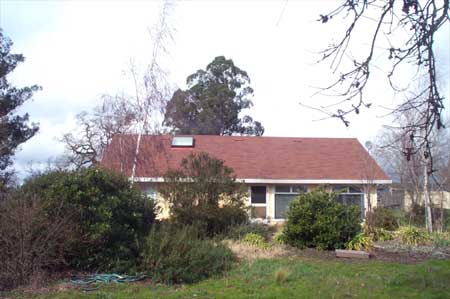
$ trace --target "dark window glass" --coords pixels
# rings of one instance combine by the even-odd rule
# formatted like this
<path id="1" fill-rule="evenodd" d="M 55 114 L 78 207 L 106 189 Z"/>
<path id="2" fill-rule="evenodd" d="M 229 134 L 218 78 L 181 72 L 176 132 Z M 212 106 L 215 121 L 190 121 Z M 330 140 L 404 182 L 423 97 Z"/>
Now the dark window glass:
<path id="1" fill-rule="evenodd" d="M 287 193 L 291 192 L 290 186 L 280 185 L 278 185 L 274 188 L 276 189 L 275 192 L 280 193 Z"/>
<path id="2" fill-rule="evenodd" d="M 266 186 L 252 186 L 251 189 L 251 203 L 254 204 L 265 204 L 266 202 Z"/>
<path id="3" fill-rule="evenodd" d="M 361 212 L 361 218 L 363 218 L 364 210 L 364 195 L 362 194 L 340 194 L 337 199 L 338 202 L 347 205 L 355 205 L 359 207 Z"/>
<path id="4" fill-rule="evenodd" d="M 298 195 L 292 194 L 293 195 L 283 194 L 276 194 L 275 197 L 275 218 L 278 219 L 282 219 L 286 218 L 286 213 L 289 207 L 290 202 Z"/>
<path id="5" fill-rule="evenodd" d="M 341 193 L 345 193 L 349 190 L 348 189 L 346 186 L 336 185 L 332 187 L 333 192 Z"/>
<path id="6" fill-rule="evenodd" d="M 350 186 L 349 189 L 349 193 L 361 193 L 362 191 L 360 187 L 354 186 Z"/>
<path id="7" fill-rule="evenodd" d="M 295 186 L 291 187 L 294 188 L 291 190 L 295 193 L 302 193 L 307 192 L 307 188 L 304 186 Z"/>

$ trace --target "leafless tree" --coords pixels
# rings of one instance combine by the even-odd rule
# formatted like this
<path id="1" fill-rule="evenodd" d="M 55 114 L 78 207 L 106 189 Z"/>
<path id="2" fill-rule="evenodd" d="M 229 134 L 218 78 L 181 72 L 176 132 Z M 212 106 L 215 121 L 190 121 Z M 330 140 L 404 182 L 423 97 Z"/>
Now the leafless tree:
<path id="1" fill-rule="evenodd" d="M 432 223 L 432 205 L 430 195 L 430 189 L 436 189 L 441 183 L 444 184 L 449 161 L 449 146 L 448 142 L 449 134 L 449 129 L 436 130 L 432 132 L 428 139 L 429 155 L 425 150 L 419 155 L 412 155 L 408 156 L 406 149 L 416 147 L 415 138 L 408 134 L 408 130 L 420 115 L 414 114 L 411 110 L 396 119 L 397 124 L 395 126 L 385 127 L 379 135 L 378 139 L 375 143 L 377 144 L 375 155 L 378 161 L 401 185 L 410 196 L 413 205 L 420 203 L 420 197 L 423 197 L 425 206 L 426 222 L 426 227 L 431 231 L 433 226 Z"/>
<path id="2" fill-rule="evenodd" d="M 408 133 L 415 138 L 414 148 L 409 148 L 405 155 L 409 157 L 414 154 L 422 153 L 427 156 L 431 156 L 430 138 L 434 129 L 439 129 L 443 127 L 442 113 L 444 106 L 442 91 L 438 83 L 438 75 L 436 63 L 435 42 L 437 33 L 450 19 L 449 0 L 344 0 L 337 8 L 320 16 L 319 21 L 323 23 L 331 23 L 339 17 L 343 17 L 350 22 L 341 38 L 330 44 L 322 53 L 321 61 L 330 61 L 333 73 L 340 72 L 334 82 L 324 88 L 320 92 L 334 95 L 337 99 L 334 105 L 317 108 L 330 117 L 339 118 L 347 127 L 349 123 L 348 116 L 353 113 L 359 114 L 362 108 L 369 108 L 372 104 L 364 97 L 364 92 L 374 70 L 381 65 L 375 65 L 375 59 L 379 63 L 384 56 L 389 65 L 386 76 L 392 89 L 397 92 L 407 92 L 410 87 L 399 87 L 395 78 L 404 77 L 404 73 L 399 69 L 406 65 L 410 65 L 412 75 L 408 83 L 419 79 L 424 82 L 423 87 L 412 96 L 408 96 L 406 101 L 393 109 L 393 114 L 402 114 L 413 111 L 417 116 L 411 124 Z M 351 56 L 351 51 L 355 44 L 355 31 L 364 27 L 364 36 L 358 38 L 356 44 L 361 45 L 368 44 L 367 50 L 359 51 L 357 57 Z M 338 109 L 334 110 L 337 105 Z"/>
<path id="3" fill-rule="evenodd" d="M 374 181 L 375 181 L 375 176 L 377 173 L 377 165 L 373 163 L 373 157 L 372 159 L 374 149 L 374 145 L 370 142 L 366 142 L 365 147 L 369 154 L 364 156 L 362 162 L 363 170 L 362 168 L 365 184 L 363 184 L 363 190 L 366 196 L 367 200 L 367 208 L 366 213 L 372 211 L 372 194 L 376 192 L 377 186 Z"/>
<path id="4" fill-rule="evenodd" d="M 437 230 L 442 232 L 444 228 L 444 191 L 450 192 L 450 133 L 448 129 L 440 134 L 435 138 L 437 146 L 435 147 L 435 151 L 434 158 L 439 166 L 436 171 L 431 174 L 431 183 L 433 186 L 433 190 L 439 193 L 440 197 L 439 208 L 440 212 L 439 215 L 439 219 L 435 218 L 436 226 Z"/>
<path id="5" fill-rule="evenodd" d="M 129 103 L 126 97 L 122 96 L 114 96 L 103 95 L 101 105 L 95 107 L 91 113 L 83 112 L 77 115 L 77 119 L 78 131 L 65 134 L 61 140 L 65 145 L 68 152 L 66 156 L 67 163 L 77 168 L 83 167 L 89 165 L 94 165 L 101 160 L 104 150 L 111 141 L 114 135 L 124 133 L 130 131 L 136 116 L 135 108 Z"/>
<path id="6" fill-rule="evenodd" d="M 167 71 L 162 68 L 160 62 L 162 54 L 167 53 L 166 45 L 168 41 L 172 40 L 172 30 L 169 18 L 173 4 L 171 1 L 164 1 L 158 21 L 149 31 L 153 44 L 149 65 L 142 68 L 134 59 L 130 59 L 129 68 L 125 73 L 131 81 L 133 88 L 131 92 L 118 94 L 114 96 L 108 95 L 103 95 L 101 105 L 94 108 L 92 112 L 83 112 L 77 115 L 78 131 L 64 135 L 62 141 L 66 146 L 68 163 L 77 168 L 96 164 L 101 160 L 104 150 L 110 143 L 115 135 L 130 133 L 135 134 L 136 151 L 132 177 L 134 176 L 136 161 L 139 151 L 141 135 L 151 133 L 159 132 L 163 114 L 171 89 L 167 79 Z"/>
<path id="7" fill-rule="evenodd" d="M 153 41 L 153 46 L 151 59 L 143 78 L 142 84 L 138 80 L 138 73 L 134 64 L 130 63 L 130 73 L 133 79 L 135 88 L 135 99 L 137 110 L 137 121 L 138 121 L 135 153 L 132 166 L 131 181 L 133 182 L 136 172 L 136 168 L 138 161 L 142 135 L 159 131 L 158 113 L 163 114 L 166 105 L 172 91 L 167 79 L 167 72 L 161 67 L 160 62 L 161 56 L 167 53 L 166 44 L 174 39 L 172 33 L 174 29 L 171 25 L 169 17 L 173 8 L 173 3 L 165 0 L 157 22 L 149 31 Z M 158 120 L 152 122 L 152 118 Z"/>
<path id="8" fill-rule="evenodd" d="M 73 217 L 62 210 L 62 206 L 56 206 L 51 215 L 47 212 L 45 203 L 39 198 L 34 195 L 20 192 L 7 193 L 6 198 L 0 199 L 0 291 L 30 282 L 35 276 L 47 271 L 52 271 L 65 263 L 64 259 L 65 249 L 74 236 Z"/>

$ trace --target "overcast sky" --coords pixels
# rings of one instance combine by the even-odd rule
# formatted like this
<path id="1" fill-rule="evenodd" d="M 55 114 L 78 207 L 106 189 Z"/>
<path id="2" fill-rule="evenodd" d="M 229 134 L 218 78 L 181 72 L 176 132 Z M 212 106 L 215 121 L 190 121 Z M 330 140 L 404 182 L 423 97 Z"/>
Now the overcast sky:
<path id="1" fill-rule="evenodd" d="M 389 118 L 383 117 L 388 111 L 380 106 L 392 106 L 402 99 L 403 95 L 394 95 L 389 89 L 382 71 L 373 75 L 375 79 L 368 87 L 366 99 L 374 103 L 371 109 L 351 118 L 351 125 L 347 128 L 336 119 L 316 121 L 324 116 L 312 110 L 300 106 L 299 102 L 311 105 L 325 105 L 333 99 L 323 96 L 312 96 L 316 90 L 313 86 L 324 86 L 331 82 L 329 64 L 314 64 L 321 57 L 316 53 L 341 35 L 345 20 L 339 20 L 326 24 L 317 23 L 318 16 L 331 10 L 337 3 L 329 0 L 299 1 L 197 1 L 176 2 L 172 7 L 169 22 L 174 29 L 173 41 L 167 44 L 168 55 L 163 58 L 163 67 L 169 71 L 169 80 L 174 87 L 184 88 L 186 77 L 206 65 L 219 55 L 233 59 L 235 65 L 248 72 L 254 92 L 254 107 L 246 112 L 265 126 L 265 136 L 332 137 L 357 137 L 362 144 L 374 138 L 382 124 L 389 123 Z M 129 79 L 123 74 L 131 58 L 143 65 L 151 60 L 152 44 L 149 30 L 157 21 L 161 6 L 161 2 L 139 1 L 16 1 L 0 0 L 0 26 L 14 42 L 13 53 L 23 53 L 27 60 L 15 70 L 10 80 L 18 86 L 38 84 L 44 88 L 34 96 L 34 100 L 22 106 L 20 111 L 29 113 L 31 120 L 40 124 L 39 134 L 23 145 L 16 157 L 16 166 L 23 175 L 31 162 L 35 167 L 63 153 L 63 145 L 56 140 L 75 128 L 75 115 L 97 105 L 101 94 L 127 91 Z M 441 31 L 436 43 L 442 82 L 448 107 L 449 89 L 450 31 L 448 25 Z M 361 42 L 352 54 L 357 56 L 358 50 L 368 46 L 363 40 L 368 34 L 363 28 L 353 39 Z M 381 69 L 386 53 L 376 57 Z"/>

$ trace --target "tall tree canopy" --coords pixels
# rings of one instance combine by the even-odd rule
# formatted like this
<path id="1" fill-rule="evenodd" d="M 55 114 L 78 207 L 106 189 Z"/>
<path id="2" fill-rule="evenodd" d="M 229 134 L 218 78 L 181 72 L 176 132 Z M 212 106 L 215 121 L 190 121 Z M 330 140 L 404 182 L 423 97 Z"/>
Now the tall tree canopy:
<path id="1" fill-rule="evenodd" d="M 36 85 L 28 87 L 17 88 L 11 85 L 7 80 L 7 76 L 16 68 L 18 64 L 24 61 L 24 56 L 20 54 L 10 54 L 12 42 L 9 38 L 5 37 L 0 27 L 0 190 L 10 181 L 13 171 L 8 168 L 12 163 L 12 158 L 18 146 L 34 136 L 38 129 L 37 124 L 28 124 L 29 114 L 19 115 L 15 114 L 18 107 L 31 98 L 34 92 L 41 88 Z"/>
<path id="2" fill-rule="evenodd" d="M 206 68 L 206 70 L 199 70 L 187 78 L 187 90 L 178 89 L 173 95 L 166 108 L 164 124 L 169 127 L 177 134 L 226 135 L 238 134 L 245 135 L 254 135 L 261 136 L 264 132 L 264 128 L 260 122 L 254 121 L 250 116 L 246 115 L 242 117 L 239 116 L 241 110 L 249 108 L 253 105 L 251 98 L 253 94 L 253 89 L 249 86 L 250 79 L 247 73 L 236 66 L 231 59 L 227 59 L 223 56 L 218 56 Z"/>

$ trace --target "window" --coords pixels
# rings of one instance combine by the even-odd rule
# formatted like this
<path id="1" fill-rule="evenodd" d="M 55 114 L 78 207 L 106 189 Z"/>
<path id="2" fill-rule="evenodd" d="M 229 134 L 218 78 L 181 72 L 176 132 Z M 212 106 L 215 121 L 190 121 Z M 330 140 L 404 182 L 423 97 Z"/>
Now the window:
<path id="1" fill-rule="evenodd" d="M 300 193 L 307 192 L 307 187 L 303 186 L 276 185 L 275 188 L 275 219 L 285 219 L 285 215 L 289 207 L 290 202 Z"/>
<path id="2" fill-rule="evenodd" d="M 147 198 L 154 200 L 158 199 L 157 198 L 157 193 L 155 185 L 147 185 L 144 190 L 144 194 L 145 194 Z"/>
<path id="3" fill-rule="evenodd" d="M 266 204 L 266 186 L 252 186 L 251 189 L 251 203 L 254 204 Z"/>
<path id="4" fill-rule="evenodd" d="M 363 193 L 361 188 L 357 186 L 333 186 L 333 191 L 339 193 L 338 196 L 337 201 L 340 203 L 347 205 L 355 205 L 359 207 L 361 214 L 360 216 L 362 220 L 364 217 L 364 193 Z"/>
<path id="5" fill-rule="evenodd" d="M 266 214 L 267 207 L 266 194 L 266 186 L 251 186 L 251 204 L 253 212 L 252 218 L 261 218 L 265 219 L 267 215 Z"/>
<path id="6" fill-rule="evenodd" d="M 194 137 L 192 136 L 174 136 L 172 139 L 171 147 L 194 147 Z"/>

